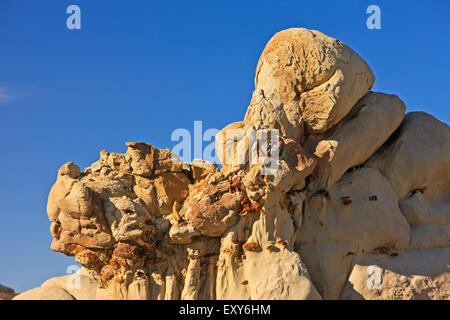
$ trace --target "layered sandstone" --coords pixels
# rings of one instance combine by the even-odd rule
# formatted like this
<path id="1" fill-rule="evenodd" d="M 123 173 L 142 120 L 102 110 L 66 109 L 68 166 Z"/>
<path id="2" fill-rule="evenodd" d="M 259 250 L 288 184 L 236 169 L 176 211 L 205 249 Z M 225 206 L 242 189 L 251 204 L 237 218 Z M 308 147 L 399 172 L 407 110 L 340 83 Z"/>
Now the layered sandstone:
<path id="1" fill-rule="evenodd" d="M 146 143 L 129 143 L 126 154 L 101 152 L 99 161 L 83 171 L 73 163 L 63 165 L 49 196 L 47 211 L 51 223 L 52 249 L 74 257 L 83 267 L 80 277 L 81 287 L 74 288 L 68 284 L 69 276 L 51 279 L 40 287 L 19 295 L 16 299 L 373 299 L 449 299 L 450 277 L 450 130 L 448 125 L 422 112 L 405 113 L 406 105 L 396 96 L 370 91 L 375 79 L 368 65 L 346 45 L 319 32 L 298 28 L 278 32 L 268 43 L 257 65 L 254 92 L 244 120 L 230 124 L 216 136 L 216 151 L 223 168 L 206 162 L 180 163 L 170 150 L 159 150 Z M 269 152 L 253 161 L 249 155 L 262 129 L 273 129 L 280 133 L 277 140 L 266 140 Z M 267 159 L 276 152 L 275 171 L 269 171 Z"/>

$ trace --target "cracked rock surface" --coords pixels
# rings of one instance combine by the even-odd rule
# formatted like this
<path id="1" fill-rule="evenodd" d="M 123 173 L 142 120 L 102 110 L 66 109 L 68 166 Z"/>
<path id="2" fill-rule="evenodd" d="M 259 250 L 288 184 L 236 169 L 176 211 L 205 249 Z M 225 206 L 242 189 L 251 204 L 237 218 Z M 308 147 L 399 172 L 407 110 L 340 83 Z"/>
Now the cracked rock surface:
<path id="1" fill-rule="evenodd" d="M 244 120 L 229 125 L 216 136 L 216 151 L 223 167 L 203 161 L 182 164 L 169 150 L 159 150 L 146 143 L 130 142 L 126 154 L 101 152 L 99 160 L 83 171 L 73 163 L 63 165 L 51 190 L 47 206 L 53 250 L 71 256 L 82 265 L 78 289 L 68 285 L 68 276 L 50 279 L 40 287 L 18 295 L 15 299 L 358 299 L 450 299 L 450 130 L 448 125 L 423 112 L 405 113 L 406 107 L 400 97 L 370 91 L 375 79 L 367 63 L 346 45 L 317 31 L 297 28 L 282 31 L 274 35 L 262 53 L 256 71 L 254 92 Z M 256 137 L 248 132 L 274 128 L 279 131 L 278 144 L 270 150 L 279 154 L 276 172 L 268 175 L 264 158 L 250 161 L 248 154 Z M 230 129 L 238 132 L 231 137 L 227 133 Z"/>

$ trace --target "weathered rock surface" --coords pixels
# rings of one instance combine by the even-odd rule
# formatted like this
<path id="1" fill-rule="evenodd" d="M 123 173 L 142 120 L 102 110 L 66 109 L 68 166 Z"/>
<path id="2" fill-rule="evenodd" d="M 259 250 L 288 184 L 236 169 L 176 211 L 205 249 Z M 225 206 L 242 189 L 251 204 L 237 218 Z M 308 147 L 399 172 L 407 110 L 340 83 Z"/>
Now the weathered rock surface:
<path id="1" fill-rule="evenodd" d="M 14 290 L 5 286 L 4 286 L 0 284 L 0 300 L 9 300 L 13 298 L 16 294 Z"/>
<path id="2" fill-rule="evenodd" d="M 307 299 L 449 299 L 450 231 L 450 128 L 426 113 L 415 112 L 404 115 L 406 107 L 399 97 L 370 91 L 375 77 L 366 63 L 346 45 L 319 32 L 298 28 L 279 32 L 267 43 L 256 69 L 255 90 L 244 120 L 227 125 L 216 137 L 216 151 L 223 168 L 200 160 L 182 164 L 169 150 L 160 150 L 145 143 L 129 142 L 126 154 L 101 152 L 99 160 L 83 171 L 72 162 L 62 166 L 49 196 L 47 211 L 51 223 L 52 249 L 70 256 L 84 266 L 76 289 L 68 285 L 69 276 L 51 279 L 38 288 L 19 295 L 17 299 Z"/>
<path id="3" fill-rule="evenodd" d="M 412 112 L 407 114 L 401 125 L 385 146 L 375 154 L 369 162 L 370 165 L 376 167 L 389 179 L 398 198 L 402 200 L 409 196 L 420 194 L 425 198 L 435 201 L 441 200 L 447 204 L 450 194 L 449 166 L 450 162 L 450 133 L 448 125 L 423 112 Z"/>
<path id="4" fill-rule="evenodd" d="M 316 190 L 332 188 L 348 169 L 361 165 L 376 151 L 379 149 L 401 123 L 406 108 L 403 102 L 396 96 L 370 92 L 363 97 L 355 106 L 349 115 L 345 118 L 337 125 L 323 134 L 310 136 L 305 143 L 306 150 L 315 155 L 320 159 L 317 171 L 311 184 L 310 188 Z"/>
<path id="5" fill-rule="evenodd" d="M 245 119 L 257 126 L 267 126 L 274 122 L 278 122 L 284 135 L 295 140 L 301 137 L 304 123 L 308 132 L 323 132 L 339 122 L 352 108 L 355 104 L 373 85 L 375 78 L 369 67 L 354 51 L 338 40 L 329 37 L 318 31 L 299 28 L 292 28 L 276 33 L 268 43 L 261 56 L 256 70 L 255 83 L 255 91 Z"/>
<path id="6" fill-rule="evenodd" d="M 450 248 L 445 248 L 426 250 L 416 250 L 400 251 L 385 255 L 373 255 L 367 256 L 356 262 L 351 273 L 347 283 L 342 293 L 342 299 L 367 299 L 414 300 L 421 299 L 450 300 L 450 268 L 448 263 L 450 259 Z"/>
<path id="7" fill-rule="evenodd" d="M 13 300 L 75 300 L 75 298 L 62 288 L 56 287 L 36 287 L 38 288 L 31 289 L 20 294 L 14 297 Z"/>
<path id="8" fill-rule="evenodd" d="M 399 201 L 399 207 L 411 226 L 410 249 L 426 249 L 446 247 L 450 246 L 450 130 L 446 124 L 423 112 L 413 112 L 408 114 L 391 140 L 371 158 L 368 164 L 379 169 L 390 181 Z"/>
<path id="9" fill-rule="evenodd" d="M 89 275 L 89 271 L 82 267 L 77 273 L 64 276 L 51 278 L 44 282 L 40 287 L 29 290 L 19 294 L 14 297 L 14 300 L 94 300 L 97 298 L 98 284 L 96 280 Z"/>
<path id="10" fill-rule="evenodd" d="M 308 266 L 313 280 L 322 291 L 325 298 L 338 299 L 354 258 L 382 247 L 393 247 L 399 249 L 407 249 L 409 244 L 410 228 L 398 207 L 398 202 L 388 180 L 375 169 L 363 167 L 350 173 L 341 179 L 329 192 L 329 200 L 320 193 L 314 194 L 306 203 L 305 217 L 302 228 L 298 234 L 298 243 L 300 256 L 304 259 Z"/>

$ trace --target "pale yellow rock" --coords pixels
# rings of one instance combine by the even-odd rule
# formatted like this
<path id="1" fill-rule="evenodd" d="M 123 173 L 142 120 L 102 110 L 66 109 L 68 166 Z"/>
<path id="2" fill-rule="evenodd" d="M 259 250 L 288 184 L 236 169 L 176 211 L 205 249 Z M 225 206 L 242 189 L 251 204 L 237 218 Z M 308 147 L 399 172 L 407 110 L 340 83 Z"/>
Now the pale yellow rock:
<path id="1" fill-rule="evenodd" d="M 449 126 L 430 115 L 423 112 L 413 112 L 407 114 L 399 129 L 386 145 L 371 158 L 368 164 L 378 168 L 390 181 L 397 196 L 401 200 L 408 196 L 423 192 L 424 197 L 433 202 L 442 200 L 447 203 L 450 198 L 450 130 Z"/>
<path id="2" fill-rule="evenodd" d="M 415 194 L 401 200 L 399 204 L 401 210 L 411 226 L 416 226 L 424 224 L 450 224 L 450 203 L 442 201 L 429 201 L 426 196 L 419 192 L 415 193 Z"/>
<path id="3" fill-rule="evenodd" d="M 200 287 L 200 265 L 199 252 L 195 250 L 189 250 L 189 264 L 187 268 L 187 272 L 185 278 L 186 278 L 184 288 L 181 294 L 181 300 L 198 300 L 198 294 Z"/>
<path id="4" fill-rule="evenodd" d="M 422 300 L 426 299 L 443 300 L 450 300 L 450 247 L 440 249 L 422 250 L 400 251 L 395 253 L 395 255 L 377 256 L 372 255 L 361 257 L 356 263 L 350 275 L 347 283 L 342 293 L 341 299 L 361 299 L 376 300 L 380 299 L 389 300 Z"/>
<path id="5" fill-rule="evenodd" d="M 46 281 L 39 287 L 24 292 L 17 296 L 17 300 L 95 300 L 97 295 L 98 285 L 97 281 L 90 275 L 88 270 L 82 267 L 81 269 L 74 273 L 64 276 L 51 278 Z"/>
<path id="6" fill-rule="evenodd" d="M 77 300 L 95 300 L 97 292 L 98 285 L 97 281 L 90 276 L 86 273 L 82 274 L 81 273 L 77 274 L 74 274 L 52 278 L 44 282 L 41 286 L 46 288 L 51 287 L 59 288 L 64 290 L 72 296 Z"/>
<path id="7" fill-rule="evenodd" d="M 393 247 L 403 250 L 409 247 L 410 227 L 398 207 L 398 202 L 388 180 L 376 169 L 363 167 L 354 171 L 346 176 L 331 189 L 328 194 L 320 191 L 307 200 L 304 221 L 297 237 L 299 252 L 309 271 L 314 284 L 325 299 L 338 299 L 355 255 L 365 252 L 370 252 L 378 247 Z"/>
<path id="8" fill-rule="evenodd" d="M 165 172 L 182 172 L 182 164 L 177 156 L 172 153 L 169 149 L 158 149 L 148 144 L 140 142 L 126 142 L 127 146 L 129 147 L 125 156 L 126 161 L 130 164 L 133 173 L 142 176 L 149 176 L 158 175 Z"/>
<path id="9" fill-rule="evenodd" d="M 251 142 L 254 142 L 251 136 L 247 131 L 249 129 L 243 121 L 232 123 L 221 130 L 215 137 L 215 148 L 217 156 L 223 167 L 224 166 L 237 166 L 245 164 L 249 161 L 249 147 Z"/>
<path id="10" fill-rule="evenodd" d="M 147 275 L 146 275 L 144 270 L 138 270 L 135 274 L 134 279 L 131 283 L 128 288 L 128 293 L 127 300 L 148 300 L 151 298 L 150 295 L 150 282 Z"/>
<path id="11" fill-rule="evenodd" d="M 245 284 L 246 278 L 244 274 L 243 262 L 244 253 L 239 245 L 242 240 L 248 237 L 249 231 L 245 221 L 241 220 L 229 229 L 223 236 L 221 240 L 220 255 L 217 264 L 216 299 L 221 300 L 250 300 L 249 286 Z"/>
<path id="12" fill-rule="evenodd" d="M 191 171 L 193 180 L 195 181 L 199 181 L 205 178 L 210 174 L 219 171 L 218 168 L 217 164 L 201 159 L 193 159 L 193 160 L 189 165 L 189 170 Z"/>
<path id="13" fill-rule="evenodd" d="M 305 148 L 308 152 L 312 153 L 320 158 L 317 170 L 310 187 L 314 191 L 322 189 L 328 189 L 334 185 L 347 170 L 355 166 L 363 164 L 374 152 L 378 150 L 401 123 L 406 108 L 404 104 L 397 96 L 378 93 L 370 92 L 359 101 L 349 115 L 335 127 L 320 135 L 313 135 L 309 137 L 305 144 Z"/>
<path id="14" fill-rule="evenodd" d="M 74 275 L 52 279 L 21 297 L 64 299 L 166 300 L 251 299 L 322 299 L 355 298 L 378 299 L 419 298 L 448 299 L 449 279 L 448 275 L 450 236 L 449 130 L 447 125 L 424 113 L 411 113 L 404 118 L 405 106 L 398 96 L 369 92 L 374 80 L 373 72 L 358 55 L 341 42 L 316 31 L 297 28 L 279 32 L 269 41 L 258 63 L 252 99 L 244 120 L 227 125 L 216 136 L 216 152 L 223 168 L 199 159 L 184 164 L 169 149 L 161 150 L 143 142 L 129 142 L 126 154 L 101 152 L 99 160 L 83 171 L 73 163 L 63 165 L 50 192 L 47 206 L 53 250 L 72 256 L 84 266 L 79 289 L 68 284 Z M 382 290 L 368 291 L 362 286 L 379 270 L 367 262 L 382 267 Z"/>
<path id="15" fill-rule="evenodd" d="M 3 300 L 11 300 L 16 294 L 13 289 L 12 289 L 0 284 L 0 301 Z"/>
<path id="16" fill-rule="evenodd" d="M 244 273 L 247 283 L 251 300 L 320 300 L 321 297 L 310 280 L 308 273 L 298 254 L 282 247 L 279 252 L 273 252 L 267 249 L 256 253 L 247 253 L 247 258 L 243 261 Z"/>
<path id="17" fill-rule="evenodd" d="M 166 285 L 165 296 L 164 300 L 176 300 L 178 295 L 177 288 L 177 279 L 174 273 L 172 268 L 169 268 L 166 272 L 166 277 L 165 281 Z"/>
<path id="18" fill-rule="evenodd" d="M 411 249 L 425 249 L 446 247 L 450 246 L 450 128 L 446 124 L 423 112 L 414 112 L 407 114 L 399 129 L 383 147 L 368 161 L 368 165 L 378 168 L 390 181 L 399 200 L 400 209 L 411 225 Z"/>
<path id="19" fill-rule="evenodd" d="M 167 215 L 172 212 L 174 201 L 181 202 L 188 196 L 187 186 L 191 183 L 187 176 L 183 173 L 169 173 L 167 174 L 161 174 L 160 176 L 153 180 L 153 184 L 155 187 L 156 192 L 156 196 L 158 200 L 158 206 L 160 211 L 162 215 Z"/>
<path id="20" fill-rule="evenodd" d="M 266 46 L 258 62 L 255 79 L 255 92 L 245 118 L 245 122 L 250 122 L 258 127 L 270 125 L 273 121 L 277 121 L 284 135 L 298 141 L 302 133 L 303 121 L 310 132 L 323 132 L 337 123 L 348 113 L 355 104 L 373 85 L 375 78 L 368 65 L 351 49 L 341 42 L 317 31 L 300 28 L 293 28 L 279 32 L 273 36 Z"/>
<path id="21" fill-rule="evenodd" d="M 145 239 L 144 235 L 148 232 L 150 232 L 150 228 L 146 223 L 146 221 L 154 221 L 154 220 L 148 211 L 136 201 L 131 200 L 125 197 L 120 198 L 110 198 L 109 201 L 105 201 L 104 207 L 105 209 L 105 216 L 110 226 L 113 237 L 117 241 L 132 241 L 145 246 Z"/>

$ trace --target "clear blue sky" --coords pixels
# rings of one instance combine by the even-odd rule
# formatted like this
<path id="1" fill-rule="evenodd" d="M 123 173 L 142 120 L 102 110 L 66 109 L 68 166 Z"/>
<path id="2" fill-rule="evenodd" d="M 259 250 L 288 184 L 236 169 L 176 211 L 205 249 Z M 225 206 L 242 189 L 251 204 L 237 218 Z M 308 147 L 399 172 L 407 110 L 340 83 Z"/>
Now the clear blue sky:
<path id="1" fill-rule="evenodd" d="M 171 132 L 177 128 L 193 129 L 193 120 L 202 120 L 204 128 L 222 128 L 228 123 L 243 119 L 253 88 L 254 73 L 258 58 L 266 43 L 275 32 L 291 27 L 304 27 L 319 30 L 348 44 L 366 60 L 376 75 L 374 90 L 398 95 L 406 102 L 409 111 L 424 110 L 449 124 L 449 87 L 450 1 L 310 1 L 296 0 L 221 1 L 53 0 L 0 0 L 0 167 L 2 171 L 0 182 L 0 283 L 13 287 L 19 292 L 39 285 L 48 278 L 64 274 L 73 259 L 51 251 L 49 225 L 45 210 L 47 195 L 61 165 L 71 160 L 84 169 L 98 159 L 100 150 L 126 152 L 125 141 L 146 141 L 158 147 L 172 147 L 176 144 L 170 141 Z M 66 27 L 66 9 L 71 3 L 81 6 L 82 29 L 69 31 Z M 366 9 L 372 3 L 381 7 L 381 30 L 367 30 L 366 25 Z"/>

